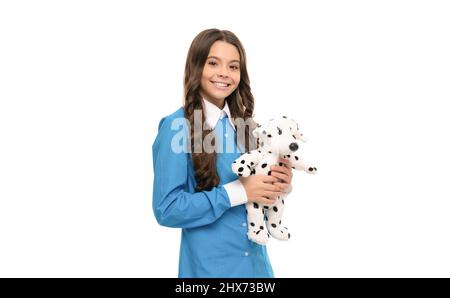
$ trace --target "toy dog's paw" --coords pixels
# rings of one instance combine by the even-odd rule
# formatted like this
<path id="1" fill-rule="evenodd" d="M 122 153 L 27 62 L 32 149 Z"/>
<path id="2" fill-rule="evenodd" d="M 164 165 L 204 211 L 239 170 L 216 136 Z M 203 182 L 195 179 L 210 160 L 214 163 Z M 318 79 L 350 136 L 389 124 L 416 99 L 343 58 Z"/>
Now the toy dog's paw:
<path id="1" fill-rule="evenodd" d="M 249 230 L 247 234 L 249 239 L 250 240 L 256 243 L 261 245 L 265 245 L 268 242 L 269 238 L 269 234 L 264 226 L 260 225 L 262 226 L 252 228 L 250 229 Z"/>
<path id="2" fill-rule="evenodd" d="M 317 172 L 317 168 L 315 167 L 310 166 L 306 168 L 306 172 L 310 174 L 315 175 Z"/>
<path id="3" fill-rule="evenodd" d="M 269 231 L 270 235 L 279 240 L 286 240 L 290 239 L 290 234 L 288 230 L 288 228 L 280 226 L 275 224 L 271 224 L 269 227 Z"/>
<path id="4" fill-rule="evenodd" d="M 232 171 L 237 175 L 241 177 L 247 177 L 251 175 L 254 171 L 250 166 L 245 163 L 245 160 L 243 160 L 239 162 L 238 161 L 234 161 L 232 165 Z"/>

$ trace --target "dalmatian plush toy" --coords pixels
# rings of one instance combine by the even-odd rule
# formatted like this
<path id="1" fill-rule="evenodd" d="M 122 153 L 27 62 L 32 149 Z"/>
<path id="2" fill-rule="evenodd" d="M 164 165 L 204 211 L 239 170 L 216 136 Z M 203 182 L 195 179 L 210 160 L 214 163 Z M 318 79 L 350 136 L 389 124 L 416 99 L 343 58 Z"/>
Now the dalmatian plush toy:
<path id="1" fill-rule="evenodd" d="M 299 151 L 299 141 L 306 142 L 307 140 L 299 130 L 298 124 L 293 120 L 283 115 L 283 117 L 272 119 L 257 128 L 253 132 L 253 136 L 259 140 L 259 147 L 242 155 L 232 163 L 232 168 L 233 172 L 242 177 L 247 177 L 251 175 L 270 175 L 270 167 L 277 164 L 280 156 L 289 160 L 293 170 L 302 170 L 310 174 L 316 174 L 317 170 L 314 166 L 308 164 L 303 161 Z M 272 205 L 262 205 L 250 202 L 246 204 L 248 227 L 248 238 L 252 241 L 262 245 L 266 244 L 269 238 L 269 233 L 275 238 L 281 240 L 287 240 L 291 237 L 287 228 L 281 225 L 281 221 L 285 205 L 285 199 L 288 194 L 284 194 L 278 197 L 277 202 Z"/>

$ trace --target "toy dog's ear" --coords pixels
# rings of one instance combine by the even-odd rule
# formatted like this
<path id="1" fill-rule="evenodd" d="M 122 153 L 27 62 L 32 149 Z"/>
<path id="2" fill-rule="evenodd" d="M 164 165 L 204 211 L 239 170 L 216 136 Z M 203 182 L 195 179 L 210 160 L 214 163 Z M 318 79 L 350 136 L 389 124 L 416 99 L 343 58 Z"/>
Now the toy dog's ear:
<path id="1" fill-rule="evenodd" d="M 297 130 L 295 134 L 296 138 L 300 140 L 305 143 L 306 141 L 307 143 L 307 138 L 299 131 Z"/>
<path id="2" fill-rule="evenodd" d="M 290 120 L 293 122 L 295 132 L 294 134 L 296 138 L 305 143 L 306 141 L 307 143 L 307 139 L 300 130 L 299 127 L 298 122 L 297 124 L 294 120 Z"/>
<path id="3" fill-rule="evenodd" d="M 259 138 L 261 133 L 262 133 L 261 126 L 260 124 L 258 127 L 254 129 L 252 133 L 255 138 Z"/>
<path id="4" fill-rule="evenodd" d="M 259 126 L 255 129 L 254 129 L 252 133 L 255 138 L 261 138 L 261 137 L 266 126 L 264 125 L 257 125 Z"/>

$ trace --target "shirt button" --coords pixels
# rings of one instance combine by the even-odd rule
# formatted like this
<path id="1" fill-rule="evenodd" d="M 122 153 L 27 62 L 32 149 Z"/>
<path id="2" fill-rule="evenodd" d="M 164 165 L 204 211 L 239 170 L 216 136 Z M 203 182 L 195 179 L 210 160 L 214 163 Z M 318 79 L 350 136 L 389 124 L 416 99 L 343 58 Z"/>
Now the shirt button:
<path id="1" fill-rule="evenodd" d="M 224 136 L 227 137 L 228 137 L 228 134 L 226 132 Z"/>
<path id="2" fill-rule="evenodd" d="M 246 251 L 244 254 L 245 256 L 249 256 L 249 252 Z"/>
<path id="3" fill-rule="evenodd" d="M 242 224 L 243 227 L 247 226 L 247 223 L 245 222 L 243 223 Z"/>

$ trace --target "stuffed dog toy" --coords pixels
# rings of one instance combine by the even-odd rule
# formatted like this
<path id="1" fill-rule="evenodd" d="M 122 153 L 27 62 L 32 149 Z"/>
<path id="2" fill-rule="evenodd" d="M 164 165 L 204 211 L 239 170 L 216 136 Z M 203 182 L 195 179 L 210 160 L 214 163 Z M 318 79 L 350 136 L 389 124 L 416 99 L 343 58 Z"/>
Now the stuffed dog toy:
<path id="1" fill-rule="evenodd" d="M 302 170 L 310 174 L 316 174 L 317 168 L 304 162 L 299 151 L 299 142 L 306 142 L 307 140 L 300 131 L 297 123 L 293 120 L 285 116 L 279 118 L 275 118 L 260 126 L 253 131 L 253 136 L 258 139 L 259 143 L 258 148 L 243 154 L 233 162 L 232 167 L 233 172 L 239 176 L 243 177 L 247 177 L 251 175 L 270 175 L 270 169 L 272 165 L 278 164 L 279 156 L 289 160 L 292 169 L 298 170 Z M 281 240 L 287 240 L 291 237 L 287 228 L 283 226 L 281 221 L 285 205 L 285 201 L 287 194 L 282 194 L 273 205 L 263 205 L 253 202 L 246 203 L 248 227 L 248 238 L 252 241 L 262 245 L 266 244 L 271 234 L 274 238 Z"/>

